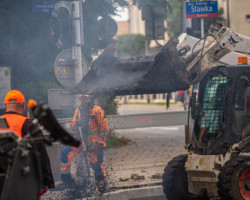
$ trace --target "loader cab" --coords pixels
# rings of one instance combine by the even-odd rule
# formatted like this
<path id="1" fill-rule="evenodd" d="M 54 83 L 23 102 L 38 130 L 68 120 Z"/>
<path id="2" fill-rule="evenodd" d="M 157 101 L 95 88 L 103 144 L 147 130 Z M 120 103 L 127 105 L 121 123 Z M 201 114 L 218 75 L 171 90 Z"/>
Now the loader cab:
<path id="1" fill-rule="evenodd" d="M 199 84 L 199 92 L 198 98 L 194 98 L 195 94 L 192 95 L 191 106 L 191 115 L 194 120 L 194 126 L 191 144 L 193 148 L 197 153 L 204 154 L 219 154 L 227 152 L 228 148 L 235 143 L 240 142 L 243 136 L 250 135 L 250 112 L 247 113 L 247 108 L 249 111 L 249 100 L 246 100 L 248 95 L 250 98 L 250 66 L 245 65 L 243 66 L 219 66 L 211 70 L 202 80 Z"/>

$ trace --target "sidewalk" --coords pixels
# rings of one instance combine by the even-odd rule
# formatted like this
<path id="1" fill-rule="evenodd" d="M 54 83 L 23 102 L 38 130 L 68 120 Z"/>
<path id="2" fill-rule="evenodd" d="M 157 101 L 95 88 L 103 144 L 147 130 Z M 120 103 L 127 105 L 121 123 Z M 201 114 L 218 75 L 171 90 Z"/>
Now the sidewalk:
<path id="1" fill-rule="evenodd" d="M 184 110 L 184 107 L 182 103 L 180 102 L 175 103 L 177 104 L 171 104 L 169 108 L 167 109 L 165 105 L 144 104 L 122 104 L 118 106 L 118 113 L 121 115 L 135 114 L 146 113 L 154 113 L 161 112 L 176 111 L 180 111 Z"/>

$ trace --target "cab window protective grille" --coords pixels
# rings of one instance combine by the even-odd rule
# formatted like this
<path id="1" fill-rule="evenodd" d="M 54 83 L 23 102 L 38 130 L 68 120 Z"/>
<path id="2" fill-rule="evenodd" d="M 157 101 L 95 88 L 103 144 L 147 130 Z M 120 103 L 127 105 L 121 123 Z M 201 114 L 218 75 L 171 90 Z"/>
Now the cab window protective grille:
<path id="1" fill-rule="evenodd" d="M 250 75 L 245 75 L 240 76 L 238 80 L 237 79 L 237 84 L 235 98 L 234 110 L 233 117 L 232 129 L 235 134 L 240 135 L 242 134 L 243 129 L 245 129 L 245 135 L 250 135 L 250 120 L 249 116 L 247 116 L 244 110 L 245 96 L 246 89 L 250 86 L 249 85 Z"/>
<path id="2" fill-rule="evenodd" d="M 219 76 L 211 77 L 207 82 L 205 86 L 205 90 L 204 95 L 203 102 L 201 106 L 200 113 L 201 118 L 200 125 L 199 138 L 199 142 L 204 143 L 208 143 L 213 142 L 209 139 L 214 138 L 218 135 L 220 117 L 222 117 L 223 111 L 224 97 L 227 84 L 227 77 L 220 75 Z"/>

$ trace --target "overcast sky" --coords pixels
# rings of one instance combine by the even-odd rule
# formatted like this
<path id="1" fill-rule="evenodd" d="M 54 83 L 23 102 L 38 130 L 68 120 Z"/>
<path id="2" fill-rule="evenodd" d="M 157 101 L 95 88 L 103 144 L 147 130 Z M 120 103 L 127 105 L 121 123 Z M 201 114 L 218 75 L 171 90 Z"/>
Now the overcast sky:
<path id="1" fill-rule="evenodd" d="M 117 15 L 116 16 L 112 16 L 112 17 L 114 20 L 119 22 L 120 21 L 128 21 L 129 17 L 128 13 L 128 9 L 127 7 L 123 8 L 125 7 L 121 8 L 123 7 L 118 7 L 117 11 Z"/>

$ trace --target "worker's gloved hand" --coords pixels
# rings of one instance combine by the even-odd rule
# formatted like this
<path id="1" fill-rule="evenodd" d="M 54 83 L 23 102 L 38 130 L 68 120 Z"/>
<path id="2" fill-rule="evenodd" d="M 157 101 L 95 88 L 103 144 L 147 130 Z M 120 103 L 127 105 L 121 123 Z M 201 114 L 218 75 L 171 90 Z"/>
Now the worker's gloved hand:
<path id="1" fill-rule="evenodd" d="M 40 196 L 44 194 L 48 191 L 48 186 L 42 186 L 40 190 Z"/>
<path id="2" fill-rule="evenodd" d="M 76 127 L 82 127 L 82 125 L 81 121 L 76 121 L 75 124 Z"/>

